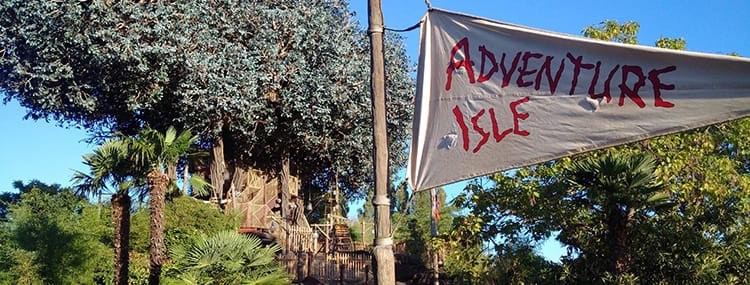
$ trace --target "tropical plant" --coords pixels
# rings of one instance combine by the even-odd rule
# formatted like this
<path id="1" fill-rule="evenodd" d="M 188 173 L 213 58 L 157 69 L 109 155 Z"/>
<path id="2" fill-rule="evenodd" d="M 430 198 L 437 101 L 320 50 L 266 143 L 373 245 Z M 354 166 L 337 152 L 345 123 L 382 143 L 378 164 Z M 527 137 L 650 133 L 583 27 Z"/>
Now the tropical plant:
<path id="1" fill-rule="evenodd" d="M 631 255 L 629 242 L 636 222 L 640 222 L 655 214 L 659 206 L 667 207 L 671 205 L 665 201 L 669 196 L 661 185 L 654 182 L 655 161 L 649 155 L 627 155 L 607 153 L 601 156 L 573 162 L 565 176 L 571 187 L 567 195 L 577 200 L 570 211 L 578 213 L 572 218 L 579 221 L 579 225 L 571 227 L 564 227 L 557 238 L 565 244 L 574 245 L 574 249 L 581 251 L 586 257 L 588 261 L 600 264 L 609 264 L 608 272 L 614 276 L 630 273 Z M 595 274 L 602 275 L 603 271 Z"/>
<path id="2" fill-rule="evenodd" d="M 170 186 L 175 186 L 173 181 L 167 173 L 168 169 L 175 169 L 180 157 L 185 156 L 192 145 L 199 138 L 191 134 L 190 130 L 185 130 L 178 134 L 175 128 L 170 126 L 164 134 L 151 128 L 145 128 L 134 138 L 128 139 L 128 146 L 133 162 L 144 170 L 148 172 L 147 176 L 149 188 L 150 224 L 150 234 L 151 242 L 149 248 L 150 269 L 149 278 L 149 284 L 159 284 L 162 265 L 165 259 L 164 228 L 165 223 L 164 216 L 167 191 Z M 176 187 L 171 188 L 177 192 Z"/>
<path id="3" fill-rule="evenodd" d="M 290 284 L 288 278 L 283 270 L 275 261 L 275 255 L 279 250 L 278 245 L 263 247 L 259 239 L 255 237 L 239 234 L 233 231 L 223 231 L 211 236 L 203 236 L 192 245 L 175 248 L 172 253 L 176 277 L 185 284 Z"/>
<path id="4" fill-rule="evenodd" d="M 85 197 L 94 196 L 98 198 L 98 212 L 101 217 L 101 196 L 111 188 L 115 188 L 111 194 L 112 214 L 112 220 L 114 227 L 114 264 L 115 268 L 113 284 L 128 284 L 129 266 L 130 221 L 132 200 L 129 193 L 131 189 L 142 189 L 144 184 L 141 177 L 137 174 L 138 170 L 131 160 L 127 141 L 120 139 L 107 141 L 94 150 L 92 154 L 83 155 L 84 162 L 89 168 L 89 174 L 77 170 L 74 174 L 72 180 L 77 194 Z"/>

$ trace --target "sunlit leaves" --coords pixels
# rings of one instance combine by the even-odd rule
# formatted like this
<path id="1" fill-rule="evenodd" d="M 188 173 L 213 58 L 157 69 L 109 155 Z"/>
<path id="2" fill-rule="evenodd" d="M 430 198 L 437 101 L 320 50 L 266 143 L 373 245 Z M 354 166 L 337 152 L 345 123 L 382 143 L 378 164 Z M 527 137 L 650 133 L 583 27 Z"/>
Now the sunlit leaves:
<path id="1" fill-rule="evenodd" d="M 118 131 L 134 136 L 144 124 L 162 131 L 171 125 L 200 131 L 205 147 L 220 137 L 225 141 L 228 162 L 273 171 L 282 158 L 290 157 L 306 181 L 320 181 L 326 186 L 336 172 L 347 194 L 357 196 L 370 181 L 372 143 L 369 84 L 369 41 L 361 26 L 353 20 L 345 2 L 288 0 L 148 2 L 108 1 L 33 1 L 9 0 L 0 5 L 0 87 L 7 95 L 4 100 L 16 99 L 28 109 L 31 118 L 47 118 L 83 126 L 95 133 Z M 404 164 L 413 92 L 410 63 L 398 36 L 388 34 L 385 49 L 387 82 L 390 155 L 394 173 Z"/>

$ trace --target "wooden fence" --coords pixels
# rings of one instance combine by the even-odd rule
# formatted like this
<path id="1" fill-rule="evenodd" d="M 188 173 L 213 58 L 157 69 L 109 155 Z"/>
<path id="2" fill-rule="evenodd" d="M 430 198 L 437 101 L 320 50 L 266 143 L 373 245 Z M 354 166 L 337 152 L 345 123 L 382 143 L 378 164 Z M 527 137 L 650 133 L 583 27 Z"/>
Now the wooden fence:
<path id="1" fill-rule="evenodd" d="M 327 254 L 323 253 L 314 254 L 310 252 L 298 254 L 291 253 L 279 258 L 280 264 L 284 265 L 289 276 L 294 280 L 300 281 L 307 277 L 311 277 L 325 284 L 364 284 L 372 279 L 372 273 L 371 266 L 372 261 L 370 252 L 345 252 L 331 253 Z"/>

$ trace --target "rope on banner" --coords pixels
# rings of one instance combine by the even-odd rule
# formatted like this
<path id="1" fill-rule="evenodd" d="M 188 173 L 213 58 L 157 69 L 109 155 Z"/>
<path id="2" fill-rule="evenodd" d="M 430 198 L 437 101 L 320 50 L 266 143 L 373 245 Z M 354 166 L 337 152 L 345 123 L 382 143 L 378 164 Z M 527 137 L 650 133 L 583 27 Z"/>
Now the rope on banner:
<path id="1" fill-rule="evenodd" d="M 406 32 L 411 31 L 420 27 L 422 21 L 419 21 L 418 23 L 412 26 L 405 29 L 394 29 L 386 27 L 384 29 L 389 31 L 398 32 Z"/>
<path id="2" fill-rule="evenodd" d="M 420 27 L 422 23 L 422 20 L 419 21 L 419 22 L 412 26 L 405 29 L 396 29 L 385 27 L 384 26 L 384 30 L 386 30 L 396 32 L 406 32 L 411 31 Z M 425 0 L 425 4 L 426 4 L 428 10 L 431 10 L 432 8 L 431 4 L 429 0 Z"/>

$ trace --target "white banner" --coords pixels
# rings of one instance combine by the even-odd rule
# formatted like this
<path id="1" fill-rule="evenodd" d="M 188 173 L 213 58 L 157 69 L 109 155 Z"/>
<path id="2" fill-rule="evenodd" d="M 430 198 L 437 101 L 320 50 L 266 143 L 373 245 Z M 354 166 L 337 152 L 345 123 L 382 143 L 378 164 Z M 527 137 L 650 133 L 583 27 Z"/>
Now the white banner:
<path id="1" fill-rule="evenodd" d="M 439 10 L 431 10 L 425 17 L 422 25 L 416 101 L 411 150 L 407 174 L 414 190 L 421 190 L 491 173 L 550 160 L 578 153 L 699 127 L 750 115 L 750 60 L 737 57 L 696 53 L 614 43 L 538 30 Z"/>

